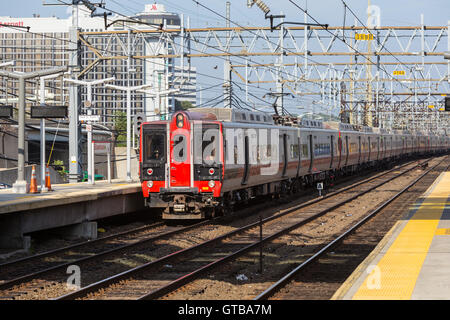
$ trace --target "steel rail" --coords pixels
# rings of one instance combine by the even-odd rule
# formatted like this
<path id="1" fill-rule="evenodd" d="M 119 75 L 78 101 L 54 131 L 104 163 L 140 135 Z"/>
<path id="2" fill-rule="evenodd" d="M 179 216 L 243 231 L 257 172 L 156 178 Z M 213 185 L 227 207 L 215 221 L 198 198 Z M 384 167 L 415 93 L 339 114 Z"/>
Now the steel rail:
<path id="1" fill-rule="evenodd" d="M 86 258 L 82 258 L 65 263 L 63 263 L 21 276 L 6 281 L 0 284 L 0 290 L 5 290 L 10 288 L 15 285 L 21 284 L 34 278 L 70 265 L 83 262 L 100 257 L 104 255 L 113 253 L 118 250 L 122 250 L 145 243 L 147 241 L 154 241 L 160 238 L 180 233 L 184 231 L 188 231 L 192 228 L 201 226 L 208 222 L 204 221 L 199 224 L 195 224 L 184 229 L 183 228 L 172 231 L 141 241 L 127 245 L 120 245 L 115 248 L 101 252 L 95 255 Z M 18 265 L 22 263 L 32 263 L 33 260 L 40 259 L 61 253 L 67 250 L 71 250 L 85 246 L 90 246 L 113 239 L 113 238 L 144 231 L 149 228 L 161 226 L 164 222 L 160 222 L 152 225 L 138 228 L 115 234 L 105 237 L 68 246 L 45 252 L 29 257 L 19 259 L 9 262 L 0 265 L 0 267 L 10 267 L 16 264 Z M 381 175 L 388 173 L 398 168 L 392 168 L 391 170 L 381 173 L 357 183 L 356 186 L 376 178 Z M 243 214 L 239 211 L 231 215 L 224 217 L 218 217 L 208 221 L 211 222 L 221 219 L 228 219 Z M 399 167 L 401 168 L 411 163 L 409 162 Z M 314 203 L 322 199 L 316 199 L 312 201 Z M 341 191 L 344 191 L 353 186 L 349 186 Z M 327 197 L 333 195 L 331 192 Z"/>
<path id="2" fill-rule="evenodd" d="M 385 208 L 396 199 L 429 173 L 437 167 L 448 158 L 446 157 L 440 162 L 431 168 L 426 171 L 395 195 L 372 211 L 366 216 L 364 218 L 348 229 L 338 237 L 330 242 L 319 250 L 319 251 L 302 263 L 295 268 L 271 286 L 255 298 L 254 300 L 261 300 L 266 299 L 276 293 L 279 289 L 283 287 L 297 274 L 307 266 L 318 259 L 321 256 L 328 250 L 335 246 L 338 243 L 368 221 Z M 447 170 L 450 165 L 448 165 L 446 169 Z"/>
<path id="3" fill-rule="evenodd" d="M 142 240 L 129 244 L 122 245 L 118 247 L 107 250 L 91 256 L 84 257 L 79 259 L 64 263 L 41 270 L 36 272 L 12 279 L 1 284 L 0 285 L 0 290 L 5 290 L 10 288 L 15 285 L 20 284 L 33 279 L 37 277 L 53 271 L 67 267 L 74 264 L 79 264 L 87 261 L 94 260 L 109 254 L 115 253 L 135 247 L 139 246 L 146 243 L 156 241 L 162 238 L 174 235 L 178 233 L 184 232 L 210 222 L 206 220 L 183 228 L 183 227 L 150 237 L 146 239 Z"/>
<path id="4" fill-rule="evenodd" d="M 7 267 L 17 264 L 25 262 L 29 262 L 36 259 L 40 259 L 51 255 L 58 254 L 67 250 L 71 250 L 82 247 L 87 245 L 90 246 L 94 244 L 97 244 L 104 241 L 108 241 L 117 237 L 125 236 L 133 233 L 137 233 L 156 227 L 160 226 L 164 224 L 164 222 L 158 222 L 153 224 L 144 226 L 121 232 L 113 234 L 103 237 L 92 240 L 85 241 L 71 245 L 70 245 L 52 250 L 47 251 L 37 254 L 10 261 L 0 264 L 0 268 Z"/>
<path id="5" fill-rule="evenodd" d="M 123 272 L 92 284 L 71 293 L 55 298 L 59 300 L 75 299 L 86 295 L 97 290 L 118 282 L 122 280 L 147 269 L 161 265 L 165 263 L 169 260 L 200 249 L 221 241 L 237 234 L 242 233 L 257 226 L 261 223 L 258 221 L 232 231 L 213 239 L 204 242 L 194 246 L 177 251 L 153 261 Z M 304 207 L 314 204 L 323 200 L 339 194 L 360 185 L 385 175 L 395 170 L 405 167 L 416 161 L 412 161 L 408 163 L 392 169 L 347 187 L 341 190 L 331 193 L 327 195 L 304 203 L 282 211 L 270 217 L 263 219 L 262 224 L 281 217 Z M 317 214 L 310 218 L 303 220 L 299 223 L 283 231 L 287 232 L 291 229 L 298 227 L 298 224 L 306 223 L 324 214 L 329 211 L 334 209 L 390 181 L 391 180 L 387 180 L 370 188 L 364 192 L 352 197 Z M 418 164 L 394 177 L 398 177 L 416 168 L 422 164 Z M 239 250 L 239 255 L 250 249 L 255 245 L 251 245 L 246 251 Z M 273 237 L 268 237 L 262 240 L 267 241 Z M 181 277 L 186 278 L 187 276 Z M 190 277 L 195 275 L 190 275 Z"/>
<path id="6" fill-rule="evenodd" d="M 260 245 L 273 240 L 297 228 L 302 226 L 347 203 L 352 201 L 361 196 L 403 175 L 421 165 L 419 164 L 414 167 L 407 170 L 388 180 L 382 182 L 366 190 L 359 194 L 339 203 L 297 223 L 271 235 L 266 237 L 261 240 L 247 246 L 227 256 L 212 262 L 194 271 L 175 280 L 163 287 L 140 297 L 139 300 L 147 300 L 156 299 L 165 295 L 196 279 L 198 277 L 204 274 L 219 265 L 235 259 L 244 254 L 254 249 L 257 249 Z"/>

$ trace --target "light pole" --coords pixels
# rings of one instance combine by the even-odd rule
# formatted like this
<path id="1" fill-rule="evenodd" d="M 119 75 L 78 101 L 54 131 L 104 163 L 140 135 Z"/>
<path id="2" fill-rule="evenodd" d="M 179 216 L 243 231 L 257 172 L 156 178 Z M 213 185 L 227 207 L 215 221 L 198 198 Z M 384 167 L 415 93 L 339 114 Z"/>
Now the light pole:
<path id="1" fill-rule="evenodd" d="M 181 91 L 181 88 L 186 80 L 187 79 L 182 79 L 180 83 L 178 88 L 176 88 L 165 90 L 160 91 L 155 89 L 155 93 L 144 90 L 137 90 L 137 92 L 140 92 L 146 94 L 147 96 L 156 98 L 156 103 L 158 111 L 159 109 L 160 114 L 160 118 L 161 120 L 161 115 L 164 114 L 168 115 L 169 111 L 168 109 L 163 112 L 161 112 L 160 105 L 160 100 L 162 96 L 168 96 L 174 93 L 177 93 Z M 175 78 L 174 82 L 178 79 L 178 78 L 179 77 Z"/>
<path id="2" fill-rule="evenodd" d="M 119 86 L 107 84 L 105 87 L 122 91 L 126 91 L 127 96 L 126 119 L 126 135 L 127 153 L 126 157 L 127 165 L 127 175 L 126 182 L 132 182 L 131 173 L 131 91 L 136 91 L 145 89 L 152 86 L 151 84 L 147 85 L 136 86 L 130 87 L 132 86 Z"/>
<path id="3" fill-rule="evenodd" d="M 9 66 L 15 66 L 15 60 L 11 60 L 13 61 L 3 62 L 5 63 L 0 63 L 0 67 Z"/>
<path id="4" fill-rule="evenodd" d="M 46 161 L 45 152 L 46 148 L 45 127 L 45 118 L 40 119 L 40 137 L 41 149 L 40 153 L 41 163 L 41 192 L 48 191 L 45 185 L 45 171 L 46 167 L 45 163 Z M 44 76 L 40 78 L 40 102 L 41 106 L 45 106 L 45 80 L 47 80 L 61 76 L 58 74 L 54 74 L 52 75 Z"/>
<path id="5" fill-rule="evenodd" d="M 27 73 L 11 72 L 0 70 L 0 76 L 12 78 L 19 80 L 19 98 L 18 129 L 18 173 L 16 182 L 13 185 L 13 193 L 26 193 L 28 185 L 25 179 L 25 174 L 24 170 L 25 164 L 25 92 L 25 80 L 38 77 L 64 72 L 67 70 L 67 66 L 63 67 L 59 67 Z"/>
<path id="6" fill-rule="evenodd" d="M 115 76 L 110 78 L 91 81 L 84 81 L 73 79 L 63 79 L 64 81 L 80 85 L 83 85 L 87 86 L 87 101 L 85 101 L 85 105 L 88 109 L 87 113 L 89 117 L 92 115 L 92 86 L 102 84 L 106 82 L 115 80 Z M 88 120 L 87 134 L 88 138 L 87 146 L 88 168 L 88 184 L 94 184 L 95 182 L 93 170 L 94 167 L 93 162 L 92 138 L 92 124 L 91 120 Z"/>

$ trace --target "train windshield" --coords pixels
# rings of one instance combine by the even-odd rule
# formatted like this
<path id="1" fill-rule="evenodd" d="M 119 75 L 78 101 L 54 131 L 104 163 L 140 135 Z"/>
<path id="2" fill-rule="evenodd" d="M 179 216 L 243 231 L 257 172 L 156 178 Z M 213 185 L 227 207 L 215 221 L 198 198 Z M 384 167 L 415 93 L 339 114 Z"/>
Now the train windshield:
<path id="1" fill-rule="evenodd" d="M 165 148 L 166 142 L 166 133 L 163 131 L 155 131 L 146 131 L 144 134 L 144 157 L 143 161 L 146 162 L 150 161 L 152 162 L 156 161 L 161 162 L 166 162 L 166 152 Z"/>
<path id="2" fill-rule="evenodd" d="M 209 165 L 207 166 L 218 164 L 220 163 L 220 136 L 219 125 L 213 124 L 198 123 L 194 125 L 194 163 L 198 164 Z"/>

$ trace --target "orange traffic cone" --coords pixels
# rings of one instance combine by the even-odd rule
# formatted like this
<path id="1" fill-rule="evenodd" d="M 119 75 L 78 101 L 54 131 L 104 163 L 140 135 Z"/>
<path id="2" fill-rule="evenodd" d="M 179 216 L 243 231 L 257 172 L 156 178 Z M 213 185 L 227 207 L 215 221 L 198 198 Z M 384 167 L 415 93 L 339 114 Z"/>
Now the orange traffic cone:
<path id="1" fill-rule="evenodd" d="M 31 177 L 30 188 L 29 192 L 32 193 L 38 193 L 37 183 L 36 174 L 35 165 L 32 165 L 32 172 Z"/>
<path id="2" fill-rule="evenodd" d="M 52 191 L 51 186 L 51 181 L 50 176 L 48 163 L 46 167 L 45 183 L 45 187 L 46 187 L 48 191 Z"/>

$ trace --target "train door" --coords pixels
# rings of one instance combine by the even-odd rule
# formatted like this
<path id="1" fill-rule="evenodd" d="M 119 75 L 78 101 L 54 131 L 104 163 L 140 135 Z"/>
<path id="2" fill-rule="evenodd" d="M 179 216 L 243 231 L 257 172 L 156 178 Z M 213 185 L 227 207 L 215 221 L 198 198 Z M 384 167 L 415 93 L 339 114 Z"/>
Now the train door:
<path id="1" fill-rule="evenodd" d="M 359 151 L 358 164 L 361 162 L 362 146 L 361 136 L 358 136 L 359 147 Z"/>
<path id="2" fill-rule="evenodd" d="M 286 175 L 288 164 L 288 138 L 287 134 L 283 134 L 283 153 L 284 151 L 283 157 L 283 161 L 284 165 L 283 166 L 282 177 L 285 177 Z"/>
<path id="3" fill-rule="evenodd" d="M 185 130 L 176 130 L 171 134 L 170 147 L 170 180 L 170 187 L 191 187 L 191 144 L 189 131 Z"/>
<path id="4" fill-rule="evenodd" d="M 380 138 L 381 137 L 377 136 L 377 160 L 380 160 Z"/>
<path id="5" fill-rule="evenodd" d="M 331 155 L 330 167 L 331 169 L 333 165 L 334 155 L 335 154 L 334 147 L 334 138 L 333 134 L 330 135 L 330 139 L 331 149 L 330 147 Z"/>
<path id="6" fill-rule="evenodd" d="M 298 136 L 297 140 L 298 146 L 297 151 L 298 149 L 298 161 L 297 174 L 297 178 L 300 174 L 301 164 L 301 146 L 300 131 L 297 131 Z"/>
<path id="7" fill-rule="evenodd" d="M 393 143 L 393 138 L 391 135 L 390 140 L 390 157 L 394 156 L 393 155 L 393 146 L 394 148 Z"/>
<path id="8" fill-rule="evenodd" d="M 370 161 L 371 159 L 372 148 L 371 143 L 371 138 L 369 135 L 368 140 L 368 147 L 369 153 L 367 161 Z"/>
<path id="9" fill-rule="evenodd" d="M 242 182 L 241 184 L 243 185 L 247 184 L 250 171 L 249 151 L 249 138 L 246 134 L 244 137 L 244 162 L 245 160 L 244 167 L 244 172 Z"/>
<path id="10" fill-rule="evenodd" d="M 346 136 L 345 138 L 345 142 L 346 156 L 345 165 L 346 167 L 348 163 L 349 153 L 349 145 L 348 136 Z"/>
<path id="11" fill-rule="evenodd" d="M 341 166 L 342 150 L 342 141 L 341 136 L 339 131 L 338 144 L 338 151 L 339 153 L 338 166 L 336 167 L 340 168 Z"/>
<path id="12" fill-rule="evenodd" d="M 311 172 L 313 167 L 314 155 L 314 154 L 313 137 L 311 133 L 309 136 L 309 144 L 310 160 L 309 172 Z"/>
<path id="13" fill-rule="evenodd" d="M 402 156 L 405 152 L 405 139 L 403 135 L 402 138 L 402 145 L 401 154 Z"/>

